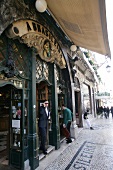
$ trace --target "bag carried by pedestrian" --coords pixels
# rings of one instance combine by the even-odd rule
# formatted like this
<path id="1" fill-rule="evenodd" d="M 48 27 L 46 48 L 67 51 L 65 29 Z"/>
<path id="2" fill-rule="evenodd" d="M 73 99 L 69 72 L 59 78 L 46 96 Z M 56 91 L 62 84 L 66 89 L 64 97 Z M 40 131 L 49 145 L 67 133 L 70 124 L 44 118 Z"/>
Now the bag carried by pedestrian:
<path id="1" fill-rule="evenodd" d="M 71 137 L 70 136 L 70 134 L 66 127 L 64 128 L 63 126 L 62 131 L 63 135 L 67 138 Z"/>

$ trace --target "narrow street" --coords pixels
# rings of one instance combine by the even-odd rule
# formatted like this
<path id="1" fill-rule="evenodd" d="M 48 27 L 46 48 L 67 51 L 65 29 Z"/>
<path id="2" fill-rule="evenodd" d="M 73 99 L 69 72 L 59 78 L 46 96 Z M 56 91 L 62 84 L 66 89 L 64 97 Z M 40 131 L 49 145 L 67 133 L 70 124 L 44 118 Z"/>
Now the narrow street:
<path id="1" fill-rule="evenodd" d="M 91 122 L 95 130 L 91 130 L 87 129 L 85 125 L 83 129 L 79 132 L 77 139 L 72 142 L 72 143 L 67 145 L 64 140 L 64 142 L 63 142 L 60 150 L 56 151 L 54 151 L 50 154 L 46 156 L 46 158 L 41 161 L 40 162 L 40 166 L 36 169 L 39 170 L 78 170 L 76 169 L 83 170 L 113 170 L 113 120 L 110 112 L 110 116 L 107 120 L 104 116 L 103 118 L 97 117 L 99 118 L 93 118 Z"/>

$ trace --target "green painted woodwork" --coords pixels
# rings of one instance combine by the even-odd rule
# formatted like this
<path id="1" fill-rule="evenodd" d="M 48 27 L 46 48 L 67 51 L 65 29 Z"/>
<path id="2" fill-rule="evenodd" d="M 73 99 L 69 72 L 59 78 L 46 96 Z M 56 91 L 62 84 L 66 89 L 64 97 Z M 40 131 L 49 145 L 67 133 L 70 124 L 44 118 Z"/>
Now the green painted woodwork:
<path id="1" fill-rule="evenodd" d="M 52 85 L 53 83 L 52 88 L 52 97 L 51 95 L 52 99 L 52 130 L 49 135 L 50 139 L 49 140 L 50 144 L 55 146 L 55 150 L 56 149 L 60 148 L 60 132 L 59 125 L 58 110 L 58 102 L 57 89 L 56 70 L 56 66 L 55 64 L 51 64 L 51 67 L 50 68 L 52 73 L 51 77 L 52 75 Z"/>
<path id="2" fill-rule="evenodd" d="M 31 74 L 30 89 L 30 93 L 29 97 L 30 95 L 29 101 L 30 99 L 29 112 L 29 131 L 28 138 L 29 154 L 29 158 L 31 170 L 35 170 L 39 165 L 38 150 L 38 137 L 36 133 L 36 57 L 35 50 L 36 49 L 32 48 L 31 61 Z"/>
<path id="3" fill-rule="evenodd" d="M 22 169 L 21 166 L 22 159 L 21 156 L 21 154 L 22 156 L 21 151 L 18 151 L 14 149 L 12 151 L 11 149 L 10 155 L 10 159 L 11 165 L 16 167 Z"/>
<path id="4" fill-rule="evenodd" d="M 23 101 L 22 103 L 23 97 L 23 91 L 22 89 L 18 89 L 13 86 L 12 86 L 8 84 L 6 84 L 8 85 L 3 88 L 8 89 L 10 89 L 10 108 L 11 108 L 13 107 L 11 106 L 16 106 L 17 109 L 17 104 L 18 102 L 21 103 L 21 116 L 22 114 L 20 121 L 19 119 L 20 123 L 20 133 L 14 133 L 14 129 L 15 129 L 12 125 L 12 120 L 15 121 L 13 117 L 12 110 L 10 109 L 10 146 L 9 153 L 10 151 L 9 163 L 10 165 L 18 168 L 22 170 L 24 169 L 24 156 L 23 139 L 23 135 L 24 137 L 23 131 L 24 127 L 23 126 Z M 20 142 L 20 147 L 14 145 L 15 142 L 17 145 L 18 139 Z M 20 96 L 20 99 L 19 97 L 15 97 L 15 93 L 16 94 Z M 16 136 L 17 136 L 17 138 L 13 137 Z"/>

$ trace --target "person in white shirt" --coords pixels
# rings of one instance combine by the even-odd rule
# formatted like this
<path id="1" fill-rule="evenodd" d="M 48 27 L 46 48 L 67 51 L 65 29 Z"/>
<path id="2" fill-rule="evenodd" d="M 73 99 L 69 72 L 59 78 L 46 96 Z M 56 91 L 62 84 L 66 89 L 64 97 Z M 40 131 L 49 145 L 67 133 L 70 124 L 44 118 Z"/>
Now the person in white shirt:
<path id="1" fill-rule="evenodd" d="M 93 126 L 92 128 L 89 118 L 88 120 L 88 112 L 87 110 L 84 114 L 84 119 L 89 129 L 90 128 L 92 130 L 93 130 Z"/>

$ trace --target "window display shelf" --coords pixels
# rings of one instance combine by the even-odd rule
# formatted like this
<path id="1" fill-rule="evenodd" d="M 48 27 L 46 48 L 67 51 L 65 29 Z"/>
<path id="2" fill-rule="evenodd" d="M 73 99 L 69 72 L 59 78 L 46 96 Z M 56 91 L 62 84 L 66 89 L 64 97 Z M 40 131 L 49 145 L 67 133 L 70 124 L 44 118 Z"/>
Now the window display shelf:
<path id="1" fill-rule="evenodd" d="M 19 165 L 16 167 L 20 167 L 21 161 L 22 159 L 27 160 L 28 158 L 28 124 L 28 111 L 29 107 L 28 100 L 28 90 L 23 89 L 14 89 L 14 91 L 12 91 L 11 100 L 11 106 L 10 123 L 10 131 L 11 135 L 10 140 L 10 147 L 11 163 L 12 165 L 15 161 L 15 157 L 16 159 L 16 163 Z"/>
<path id="2" fill-rule="evenodd" d="M 22 126 L 22 90 L 15 90 L 13 89 L 11 97 L 11 135 L 10 148 L 12 149 L 21 150 L 21 149 L 22 143 L 21 145 L 22 139 L 22 132 L 21 134 L 22 128 L 21 130 Z"/>

